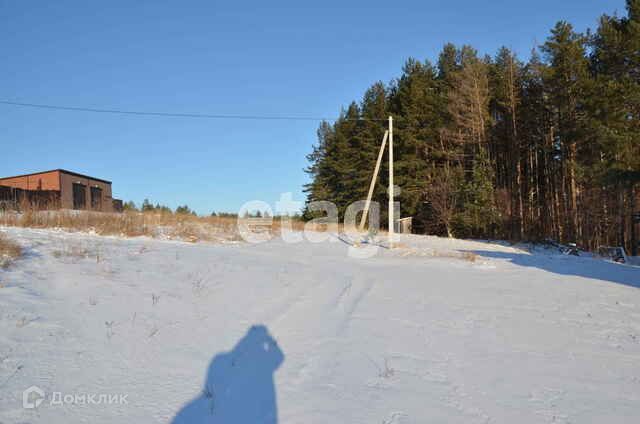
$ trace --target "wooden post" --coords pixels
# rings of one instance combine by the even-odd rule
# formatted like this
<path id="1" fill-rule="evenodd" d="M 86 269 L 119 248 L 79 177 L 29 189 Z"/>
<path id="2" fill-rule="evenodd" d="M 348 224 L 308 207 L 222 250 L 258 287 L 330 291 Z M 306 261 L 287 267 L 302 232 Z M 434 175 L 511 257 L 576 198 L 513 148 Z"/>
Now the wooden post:
<path id="1" fill-rule="evenodd" d="M 389 191 L 388 196 L 389 200 L 388 205 L 388 214 L 389 248 L 393 248 L 394 230 L 394 200 L 393 157 L 393 120 L 392 116 L 389 116 L 389 130 L 388 128 L 389 136 Z"/>
<path id="2" fill-rule="evenodd" d="M 638 256 L 638 250 L 639 244 L 638 239 L 638 235 L 636 231 L 636 227 L 640 222 L 640 210 L 632 215 L 631 226 L 631 256 Z"/>
<path id="3" fill-rule="evenodd" d="M 385 130 L 385 132 L 375 167 L 373 176 L 372 177 L 364 210 L 361 219 L 359 230 L 363 232 L 365 225 L 366 221 L 376 181 L 384 151 L 386 146 L 387 139 L 389 132 Z"/>

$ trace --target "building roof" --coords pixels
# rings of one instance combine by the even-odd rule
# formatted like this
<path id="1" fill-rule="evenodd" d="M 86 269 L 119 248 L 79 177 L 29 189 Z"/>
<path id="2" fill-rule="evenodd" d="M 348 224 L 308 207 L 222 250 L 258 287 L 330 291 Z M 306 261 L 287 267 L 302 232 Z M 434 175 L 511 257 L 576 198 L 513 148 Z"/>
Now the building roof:
<path id="1" fill-rule="evenodd" d="M 102 182 L 108 184 L 112 184 L 112 182 L 107 180 L 102 179 L 70 171 L 63 169 L 54 169 L 52 170 L 44 171 L 25 174 L 10 176 L 4 177 L 0 177 L 0 180 L 5 179 L 13 178 L 24 177 L 43 174 L 54 172 L 59 172 L 79 177 L 84 178 L 92 179 L 93 180 Z"/>

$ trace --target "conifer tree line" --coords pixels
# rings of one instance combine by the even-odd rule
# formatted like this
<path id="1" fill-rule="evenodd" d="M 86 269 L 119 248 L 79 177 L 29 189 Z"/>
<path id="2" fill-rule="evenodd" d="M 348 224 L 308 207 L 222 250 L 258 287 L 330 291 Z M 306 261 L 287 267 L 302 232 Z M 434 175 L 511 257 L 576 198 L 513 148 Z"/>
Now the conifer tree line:
<path id="1" fill-rule="evenodd" d="M 389 114 L 394 117 L 395 182 L 400 188 L 401 216 L 413 216 L 414 232 L 466 237 L 538 240 L 549 238 L 592 248 L 603 245 L 632 246 L 632 212 L 639 210 L 640 164 L 640 0 L 627 0 L 627 12 L 625 17 L 603 15 L 596 30 L 578 34 L 569 22 L 558 22 L 544 43 L 533 50 L 526 63 L 505 46 L 493 57 L 482 57 L 470 46 L 445 45 L 436 63 L 407 59 L 400 77 L 388 84 L 377 82 L 366 91 L 361 101 L 351 103 L 334 123 L 322 122 L 318 130 L 318 142 L 308 156 L 311 181 L 305 188 L 309 201 L 328 200 L 337 204 L 341 215 L 351 202 L 365 198 Z M 387 200 L 387 163 L 385 159 L 373 197 L 383 206 Z M 386 222 L 384 206 L 381 222 Z"/>

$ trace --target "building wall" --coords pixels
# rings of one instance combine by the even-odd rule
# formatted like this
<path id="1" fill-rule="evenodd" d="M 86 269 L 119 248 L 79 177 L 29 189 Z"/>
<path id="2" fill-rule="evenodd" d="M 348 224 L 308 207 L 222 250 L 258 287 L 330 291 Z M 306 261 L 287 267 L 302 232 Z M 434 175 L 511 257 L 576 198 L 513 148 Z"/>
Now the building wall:
<path id="1" fill-rule="evenodd" d="M 65 209 L 73 209 L 73 183 L 79 183 L 86 186 L 85 195 L 85 204 L 87 210 L 91 210 L 91 187 L 99 187 L 102 191 L 102 208 L 98 210 L 105 212 L 113 212 L 113 204 L 111 184 L 89 178 L 87 178 L 61 172 L 60 177 L 61 207 Z"/>
<path id="2" fill-rule="evenodd" d="M 52 171 L 8 178 L 0 178 L 0 186 L 5 186 L 27 191 L 53 191 L 60 192 L 59 198 L 55 207 L 59 207 L 65 209 L 73 209 L 73 183 L 79 183 L 85 186 L 85 209 L 106 212 L 114 212 L 111 183 L 65 172 L 64 170 L 55 170 Z M 92 208 L 91 195 L 91 187 L 101 188 L 102 194 L 101 208 Z"/>
<path id="3" fill-rule="evenodd" d="M 50 172 L 17 177 L 0 179 L 0 185 L 23 189 L 24 190 L 60 190 L 60 171 L 52 171 Z"/>

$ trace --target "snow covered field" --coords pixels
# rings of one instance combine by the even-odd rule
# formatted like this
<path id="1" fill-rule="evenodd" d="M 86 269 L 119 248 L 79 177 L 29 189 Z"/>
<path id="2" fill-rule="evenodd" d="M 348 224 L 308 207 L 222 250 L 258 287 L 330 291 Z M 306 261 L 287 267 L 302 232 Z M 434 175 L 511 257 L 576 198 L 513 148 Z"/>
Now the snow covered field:
<path id="1" fill-rule="evenodd" d="M 564 256 L 545 251 L 528 252 L 497 244 L 413 236 L 404 238 L 398 250 L 385 250 L 370 259 L 351 258 L 343 242 L 289 244 L 276 240 L 263 244 L 193 244 L 145 239 L 125 239 L 41 230 L 2 228 L 27 249 L 26 256 L 0 274 L 0 423 L 163 423 L 196 422 L 256 423 L 640 423 L 640 269 L 588 258 Z M 45 399 L 37 408 L 23 409 L 23 391 L 32 385 L 44 391 Z M 455 251 L 473 251 L 480 255 L 475 262 L 448 257 Z"/>

